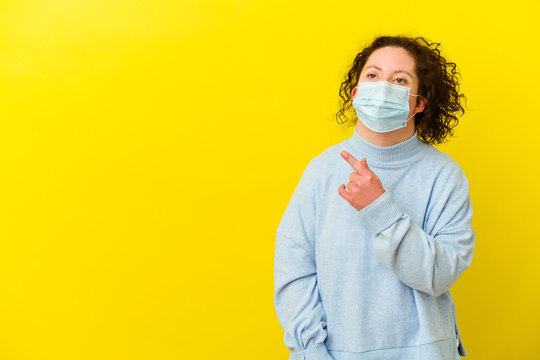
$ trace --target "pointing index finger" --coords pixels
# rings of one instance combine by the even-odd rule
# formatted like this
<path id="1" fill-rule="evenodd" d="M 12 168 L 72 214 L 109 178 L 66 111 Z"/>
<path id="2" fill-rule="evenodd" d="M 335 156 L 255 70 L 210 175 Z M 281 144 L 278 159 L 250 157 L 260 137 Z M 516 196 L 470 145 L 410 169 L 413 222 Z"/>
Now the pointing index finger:
<path id="1" fill-rule="evenodd" d="M 341 153 L 341 155 L 353 168 L 356 172 L 361 173 L 363 167 L 360 161 L 356 159 L 353 155 L 348 152 L 344 150 Z"/>

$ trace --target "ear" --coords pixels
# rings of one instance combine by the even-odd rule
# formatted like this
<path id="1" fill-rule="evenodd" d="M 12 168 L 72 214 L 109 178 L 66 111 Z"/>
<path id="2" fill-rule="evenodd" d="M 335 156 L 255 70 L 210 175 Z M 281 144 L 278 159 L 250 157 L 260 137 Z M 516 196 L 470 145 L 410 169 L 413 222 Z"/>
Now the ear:
<path id="1" fill-rule="evenodd" d="M 358 89 L 357 90 L 357 86 L 355 86 L 352 91 L 351 94 L 351 100 L 354 100 L 355 97 Z"/>
<path id="2" fill-rule="evenodd" d="M 415 109 L 415 113 L 419 113 L 423 111 L 427 102 L 427 99 L 422 96 L 419 96 L 417 99 L 417 104 Z"/>

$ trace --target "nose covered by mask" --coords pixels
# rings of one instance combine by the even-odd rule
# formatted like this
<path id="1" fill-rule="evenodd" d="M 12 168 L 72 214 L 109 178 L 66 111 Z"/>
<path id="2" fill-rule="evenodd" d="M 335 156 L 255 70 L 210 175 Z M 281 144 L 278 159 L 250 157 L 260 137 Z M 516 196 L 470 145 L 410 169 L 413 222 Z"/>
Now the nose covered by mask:
<path id="1" fill-rule="evenodd" d="M 389 132 L 406 126 L 407 121 L 415 115 L 415 114 L 408 118 L 409 110 L 409 96 L 420 96 L 418 95 L 410 94 L 410 88 L 393 84 L 385 81 L 379 81 L 375 82 L 359 82 L 357 86 L 357 92 L 352 104 L 356 111 L 358 117 L 364 125 L 373 131 L 381 133 Z"/>

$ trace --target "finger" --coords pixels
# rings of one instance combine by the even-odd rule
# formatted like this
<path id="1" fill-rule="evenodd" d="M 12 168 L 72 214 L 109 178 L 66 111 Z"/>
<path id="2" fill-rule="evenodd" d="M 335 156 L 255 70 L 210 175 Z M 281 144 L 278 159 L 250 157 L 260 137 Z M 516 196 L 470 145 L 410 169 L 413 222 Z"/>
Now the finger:
<path id="1" fill-rule="evenodd" d="M 368 165 L 367 162 L 366 158 L 362 158 L 362 160 L 360 160 L 360 166 L 362 169 L 360 173 L 360 174 L 365 175 L 369 175 L 367 174 L 371 173 L 371 170 Z"/>
<path id="2" fill-rule="evenodd" d="M 360 187 L 358 183 L 354 182 L 349 182 L 347 185 L 347 189 L 349 192 L 350 193 L 354 191 L 354 192 L 358 192 L 360 191 Z"/>
<path id="3" fill-rule="evenodd" d="M 361 161 L 360 161 L 367 170 L 371 170 L 370 169 L 367 163 L 367 159 L 366 158 L 362 158 Z"/>
<path id="4" fill-rule="evenodd" d="M 352 195 L 348 193 L 346 189 L 344 184 L 343 184 L 338 187 L 338 192 L 340 196 L 341 196 L 350 203 L 351 203 L 352 199 Z"/>
<path id="5" fill-rule="evenodd" d="M 359 163 L 360 165 L 360 170 L 357 172 L 362 175 L 367 175 L 372 172 L 367 163 L 367 162 L 366 158 L 362 158 Z"/>
<path id="6" fill-rule="evenodd" d="M 341 152 L 341 156 L 352 166 L 355 171 L 360 171 L 362 165 L 360 163 L 353 155 L 348 152 L 344 150 Z"/>

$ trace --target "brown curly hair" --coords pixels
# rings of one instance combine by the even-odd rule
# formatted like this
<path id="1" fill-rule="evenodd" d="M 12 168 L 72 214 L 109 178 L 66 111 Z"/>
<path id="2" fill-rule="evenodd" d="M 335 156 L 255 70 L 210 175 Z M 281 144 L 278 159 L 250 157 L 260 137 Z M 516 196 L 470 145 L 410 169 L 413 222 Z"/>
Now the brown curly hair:
<path id="1" fill-rule="evenodd" d="M 335 116 L 339 125 L 349 123 L 354 126 L 358 120 L 354 111 L 354 120 L 344 114 L 353 109 L 351 93 L 358 82 L 359 76 L 369 57 L 375 50 L 388 46 L 400 47 L 408 51 L 415 61 L 415 72 L 419 80 L 419 93 L 428 100 L 423 111 L 415 115 L 415 125 L 419 139 L 427 143 L 436 144 L 446 142 L 448 137 L 453 136 L 453 129 L 458 123 L 458 117 L 454 114 L 459 111 L 462 116 L 465 111 L 461 104 L 462 99 L 466 102 L 466 96 L 460 93 L 458 75 L 455 63 L 448 62 L 442 57 L 438 48 L 442 44 L 430 42 L 423 37 L 412 38 L 402 35 L 396 36 L 378 36 L 372 43 L 357 54 L 351 67 L 340 86 L 339 95 L 342 99 L 340 109 Z"/>

